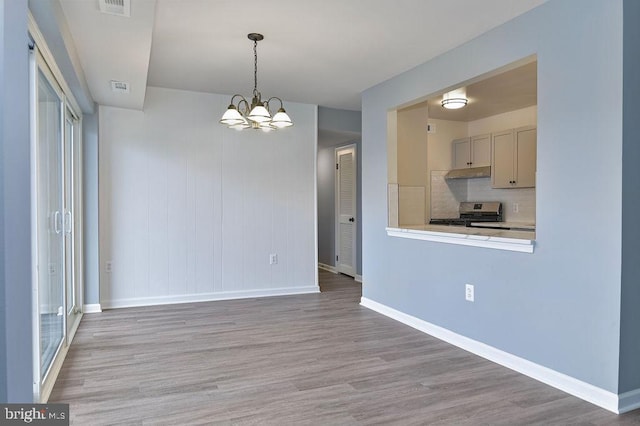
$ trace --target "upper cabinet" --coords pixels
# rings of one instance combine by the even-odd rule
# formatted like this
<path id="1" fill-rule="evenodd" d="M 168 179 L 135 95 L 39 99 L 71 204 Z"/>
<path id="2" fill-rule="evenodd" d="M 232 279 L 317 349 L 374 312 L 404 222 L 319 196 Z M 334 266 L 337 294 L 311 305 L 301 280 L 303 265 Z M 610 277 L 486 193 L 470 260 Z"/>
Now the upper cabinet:
<path id="1" fill-rule="evenodd" d="M 490 134 L 486 134 L 455 140 L 452 143 L 452 155 L 453 161 L 452 168 L 455 169 L 490 166 L 491 164 L 491 151 L 492 147 Z"/>
<path id="2" fill-rule="evenodd" d="M 532 126 L 528 126 L 520 128 L 496 133 L 492 134 L 492 151 L 493 155 L 491 164 L 492 184 L 493 188 L 520 188 L 535 187 L 536 157 L 536 148 L 537 134 L 536 127 Z"/>

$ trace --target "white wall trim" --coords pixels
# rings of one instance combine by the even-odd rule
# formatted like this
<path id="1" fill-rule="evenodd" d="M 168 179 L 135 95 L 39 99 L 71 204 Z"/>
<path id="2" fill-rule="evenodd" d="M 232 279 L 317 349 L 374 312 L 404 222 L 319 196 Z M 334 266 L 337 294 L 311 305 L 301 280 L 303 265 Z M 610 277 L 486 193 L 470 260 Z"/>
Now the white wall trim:
<path id="1" fill-rule="evenodd" d="M 88 313 L 98 313 L 102 312 L 102 309 L 101 304 L 97 303 L 99 304 L 84 304 L 83 307 L 83 313 L 87 314 Z"/>
<path id="2" fill-rule="evenodd" d="M 622 414 L 636 409 L 640 408 L 640 388 L 632 391 L 626 392 L 619 395 L 618 413 Z"/>
<path id="3" fill-rule="evenodd" d="M 623 412 L 619 405 L 619 399 L 618 395 L 551 369 L 469 338 L 394 309 L 362 296 L 361 305 L 418 330 L 465 350 L 563 391 L 615 413 Z M 640 389 L 620 395 L 620 401 L 625 400 L 625 412 L 640 406 Z"/>
<path id="4" fill-rule="evenodd" d="M 335 266 L 330 265 L 323 263 L 318 262 L 318 268 L 322 269 L 326 271 L 331 272 L 335 274 L 339 273 L 338 272 Z"/>
<path id="5" fill-rule="evenodd" d="M 235 299 L 252 298 L 316 293 L 320 292 L 319 286 L 315 286 L 292 287 L 258 290 L 235 291 L 195 294 L 134 298 L 120 299 L 104 301 L 101 304 L 104 309 L 108 309 L 158 305 L 188 303 L 195 302 L 217 301 Z"/>
<path id="6" fill-rule="evenodd" d="M 362 277 L 362 275 L 356 274 L 354 278 L 356 282 L 362 283 L 363 282 Z"/>
<path id="7" fill-rule="evenodd" d="M 401 228 L 394 228 L 388 227 L 386 230 L 388 236 L 453 244 L 479 247 L 503 250 L 530 253 L 534 253 L 534 240 L 480 235 L 475 235 L 447 232 L 441 232 Z"/>

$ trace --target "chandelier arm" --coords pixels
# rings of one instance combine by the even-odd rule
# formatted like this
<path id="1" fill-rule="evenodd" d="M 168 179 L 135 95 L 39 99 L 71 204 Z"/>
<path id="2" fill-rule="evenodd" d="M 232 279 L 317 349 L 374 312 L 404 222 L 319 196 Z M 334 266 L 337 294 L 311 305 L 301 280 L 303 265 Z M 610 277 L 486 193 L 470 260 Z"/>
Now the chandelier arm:
<path id="1" fill-rule="evenodd" d="M 243 115 L 245 115 L 249 113 L 249 106 L 250 108 L 248 101 L 241 95 L 235 95 L 241 97 L 241 99 L 242 100 L 238 101 L 237 108 L 239 112 L 240 110 L 240 106 L 244 101 L 245 107 Z"/>
<path id="2" fill-rule="evenodd" d="M 283 101 L 279 97 L 271 96 L 266 102 L 267 106 L 269 106 L 269 102 L 273 99 L 277 99 L 280 103 L 280 108 L 283 108 Z"/>
<path id="3" fill-rule="evenodd" d="M 243 95 L 239 94 L 234 94 L 231 99 L 231 104 L 234 104 L 234 100 L 238 97 L 239 97 L 246 102 L 246 101 Z M 240 103 L 240 100 L 237 105 L 238 107 Z"/>

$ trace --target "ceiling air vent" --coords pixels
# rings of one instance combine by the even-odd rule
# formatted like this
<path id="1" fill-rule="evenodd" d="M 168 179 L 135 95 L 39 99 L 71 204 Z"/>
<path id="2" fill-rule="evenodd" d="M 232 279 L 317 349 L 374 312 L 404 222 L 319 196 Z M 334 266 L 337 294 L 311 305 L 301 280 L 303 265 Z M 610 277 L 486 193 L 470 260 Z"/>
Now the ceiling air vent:
<path id="1" fill-rule="evenodd" d="M 111 80 L 111 88 L 113 92 L 120 93 L 129 93 L 130 91 L 129 83 L 120 81 Z"/>
<path id="2" fill-rule="evenodd" d="M 130 17 L 130 0 L 98 0 L 100 10 L 102 13 L 115 15 L 119 16 Z"/>

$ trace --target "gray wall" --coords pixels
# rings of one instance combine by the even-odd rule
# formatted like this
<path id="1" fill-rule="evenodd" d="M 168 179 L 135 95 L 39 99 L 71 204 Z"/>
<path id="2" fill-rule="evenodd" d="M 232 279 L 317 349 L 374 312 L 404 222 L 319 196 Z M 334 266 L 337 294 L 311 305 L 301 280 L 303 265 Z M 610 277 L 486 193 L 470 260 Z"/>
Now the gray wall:
<path id="1" fill-rule="evenodd" d="M 324 264 L 334 266 L 335 262 L 335 195 L 334 191 L 335 179 L 335 170 L 334 147 L 319 147 L 317 158 L 317 194 L 318 216 L 318 262 Z"/>
<path id="2" fill-rule="evenodd" d="M 336 266 L 335 236 L 335 148 L 352 144 L 356 144 L 356 193 L 356 206 L 357 210 L 356 221 L 356 273 L 362 276 L 362 146 L 360 137 L 362 120 L 361 119 L 361 112 L 323 107 L 318 107 L 318 127 L 319 131 L 318 144 L 317 171 L 318 221 L 318 262 L 331 266 Z"/>
<path id="3" fill-rule="evenodd" d="M 318 106 L 318 128 L 324 130 L 351 132 L 360 133 L 362 128 L 361 117 L 361 112 Z"/>
<path id="4" fill-rule="evenodd" d="M 637 104 L 640 97 L 640 56 L 637 51 L 640 44 L 640 3 L 636 0 L 624 0 L 624 43 L 623 50 L 624 54 L 623 129 L 622 184 L 623 199 L 622 204 L 623 231 L 622 236 L 622 250 L 621 339 L 620 369 L 619 378 L 620 382 L 619 389 L 621 393 L 640 388 L 640 263 L 638 259 L 640 252 L 640 224 L 637 219 L 637 215 L 640 210 L 640 143 L 640 109 Z"/>
<path id="5" fill-rule="evenodd" d="M 32 375 L 32 317 L 31 302 L 32 284 L 31 251 L 30 196 L 29 82 L 27 23 L 27 3 L 20 0 L 0 0 L 0 123 L 0 153 L 0 176 L 2 189 L 0 193 L 2 245 L 0 308 L 2 316 L 0 327 L 0 402 L 29 402 L 33 400 Z"/>
<path id="6" fill-rule="evenodd" d="M 5 307 L 6 301 L 5 294 L 6 290 L 5 263 L 5 251 L 4 228 L 5 224 L 4 197 L 4 189 L 5 177 L 4 172 L 0 171 L 0 402 L 5 402 L 7 399 L 7 355 L 6 351 L 7 347 L 6 336 L 6 312 Z M 5 128 L 4 116 L 5 104 L 5 85 L 4 58 L 6 49 L 5 44 L 4 18 L 5 0 L 0 0 L 0 139 L 0 165 L 4 171 L 4 160 Z"/>
<path id="7" fill-rule="evenodd" d="M 366 249 L 363 265 L 364 297 L 614 393 L 618 391 L 620 322 L 622 222 L 622 0 L 553 0 L 428 62 L 363 92 L 363 243 Z M 535 253 L 528 254 L 388 237 L 384 231 L 387 219 L 386 196 L 387 177 L 386 114 L 391 108 L 457 84 L 533 54 L 538 54 L 538 118 L 537 237 Z M 475 284 L 475 304 L 464 301 L 464 283 Z M 575 209 L 581 209 L 582 217 L 575 217 Z"/>
<path id="8" fill-rule="evenodd" d="M 83 169 L 84 227 L 83 231 L 84 239 L 84 304 L 100 304 L 99 295 L 99 238 L 98 231 L 99 227 L 98 202 L 98 134 L 99 110 L 96 106 L 94 114 L 84 114 L 83 119 Z"/>

